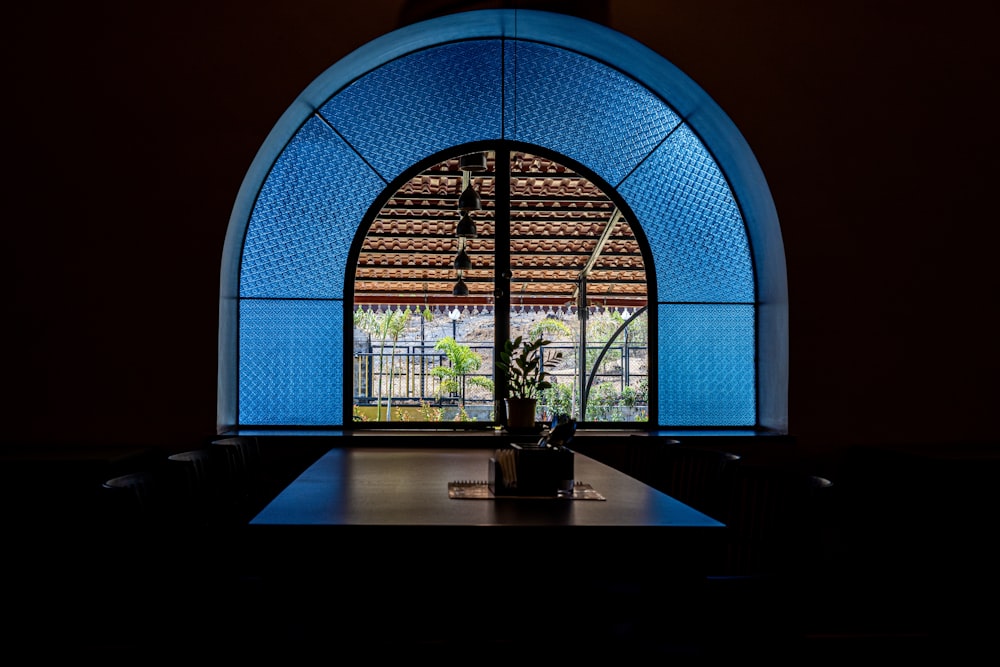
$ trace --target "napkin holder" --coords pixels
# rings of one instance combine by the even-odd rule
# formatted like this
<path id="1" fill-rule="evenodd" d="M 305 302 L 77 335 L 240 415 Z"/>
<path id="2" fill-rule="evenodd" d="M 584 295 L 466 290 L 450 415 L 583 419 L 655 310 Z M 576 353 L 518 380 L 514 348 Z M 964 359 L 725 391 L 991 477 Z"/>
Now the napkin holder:
<path id="1" fill-rule="evenodd" d="M 488 485 L 494 496 L 514 496 L 555 497 L 572 495 L 574 487 L 574 452 L 566 447 L 560 447 L 512 444 L 509 449 L 497 450 L 496 455 L 489 460 Z M 508 475 L 503 474 L 506 467 Z"/>

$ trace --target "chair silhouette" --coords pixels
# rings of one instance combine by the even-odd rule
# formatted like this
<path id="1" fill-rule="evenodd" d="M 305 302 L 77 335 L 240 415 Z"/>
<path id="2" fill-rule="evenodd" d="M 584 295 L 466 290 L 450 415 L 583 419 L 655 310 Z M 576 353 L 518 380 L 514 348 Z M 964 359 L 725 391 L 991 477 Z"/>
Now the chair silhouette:
<path id="1" fill-rule="evenodd" d="M 736 464 L 727 478 L 720 518 L 729 529 L 723 573 L 735 576 L 803 573 L 815 564 L 822 555 L 826 513 L 824 504 L 833 488 L 831 480 L 800 471 L 769 465 L 750 465 Z"/>
<path id="2" fill-rule="evenodd" d="M 262 456 L 257 438 L 248 436 L 236 436 L 212 441 L 210 447 L 221 453 L 225 468 L 227 500 L 232 507 L 233 512 L 248 521 L 261 509 L 266 499 L 267 489 Z"/>
<path id="3" fill-rule="evenodd" d="M 675 442 L 661 443 L 651 451 L 646 462 L 647 469 L 641 473 L 641 479 L 651 486 L 716 519 L 724 510 L 727 474 L 731 468 L 739 462 L 740 456 L 725 451 L 682 445 Z"/>
<path id="4" fill-rule="evenodd" d="M 712 559 L 705 582 L 702 613 L 705 619 L 706 643 L 710 651 L 725 655 L 741 654 L 759 650 L 773 657 L 774 651 L 793 650 L 816 612 L 815 601 L 824 598 L 821 590 L 828 561 L 831 495 L 834 486 L 830 479 L 775 465 L 747 464 L 742 459 L 727 470 L 718 518 L 726 525 L 727 537 Z"/>
<path id="5" fill-rule="evenodd" d="M 739 456 L 729 452 L 691 445 L 682 444 L 679 440 L 640 436 L 634 436 L 623 440 L 587 442 L 582 440 L 574 449 L 661 491 L 690 506 L 715 518 L 722 509 L 727 469 L 739 461 Z"/>
<path id="6" fill-rule="evenodd" d="M 234 521 L 234 513 L 229 499 L 231 480 L 223 450 L 205 447 L 171 454 L 167 458 L 167 467 L 174 495 L 173 502 L 181 525 L 190 528 L 210 528 L 229 524 Z"/>
<path id="7" fill-rule="evenodd" d="M 166 517 L 166 502 L 165 491 L 162 481 L 151 471 L 142 470 L 124 474 L 107 480 L 102 485 L 102 515 L 108 527 L 153 527 L 163 522 Z"/>
<path id="8" fill-rule="evenodd" d="M 634 436 L 615 446 L 617 463 L 614 467 L 637 479 L 653 486 L 658 479 L 657 467 L 663 464 L 663 452 L 666 448 L 680 446 L 680 442 L 673 439 L 663 439 L 640 436 Z"/>

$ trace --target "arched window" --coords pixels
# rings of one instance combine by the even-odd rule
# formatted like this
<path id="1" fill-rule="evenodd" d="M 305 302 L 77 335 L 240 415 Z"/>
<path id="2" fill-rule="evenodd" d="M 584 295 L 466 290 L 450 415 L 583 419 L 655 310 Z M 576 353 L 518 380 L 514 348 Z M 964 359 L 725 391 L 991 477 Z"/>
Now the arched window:
<path id="1" fill-rule="evenodd" d="M 353 414 L 365 422 L 463 422 L 471 426 L 503 421 L 504 404 L 495 398 L 504 392 L 494 373 L 496 356 L 507 339 L 543 340 L 549 386 L 538 391 L 536 417 L 543 422 L 564 413 L 584 422 L 624 424 L 648 422 L 650 370 L 655 367 L 649 343 L 647 310 L 652 279 L 645 269 L 649 261 L 648 245 L 632 228 L 621 204 L 603 190 L 611 188 L 553 158 L 530 153 L 507 142 L 494 142 L 491 150 L 451 156 L 405 179 L 359 236 L 348 265 L 356 265 L 352 287 L 354 308 Z"/>
<path id="2" fill-rule="evenodd" d="M 648 429 L 700 427 L 787 430 L 787 305 L 783 248 L 776 213 L 762 173 L 737 129 L 701 89 L 661 57 L 613 30 L 568 16 L 523 10 L 488 10 L 448 16 L 404 28 L 372 42 L 325 72 L 296 100 L 272 131 L 251 167 L 234 207 L 223 258 L 220 313 L 219 430 L 253 427 L 338 427 L 352 424 L 355 393 L 355 317 L 366 235 L 386 204 L 416 175 L 467 153 L 537 154 L 596 183 L 642 244 L 649 367 Z M 436 252 L 440 257 L 458 250 L 454 245 Z"/>

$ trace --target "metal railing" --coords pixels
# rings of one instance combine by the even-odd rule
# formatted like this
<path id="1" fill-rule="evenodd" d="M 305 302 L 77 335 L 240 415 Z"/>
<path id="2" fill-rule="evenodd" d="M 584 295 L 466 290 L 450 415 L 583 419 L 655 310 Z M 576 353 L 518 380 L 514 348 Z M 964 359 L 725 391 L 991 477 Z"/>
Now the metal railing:
<path id="1" fill-rule="evenodd" d="M 473 375 L 493 380 L 493 346 L 469 345 L 484 360 L 478 371 L 459 376 L 459 387 L 457 392 L 442 392 L 442 380 L 432 371 L 439 366 L 449 367 L 450 362 L 446 355 L 426 344 L 402 343 L 355 353 L 353 361 L 353 403 L 360 407 L 390 404 L 400 408 L 434 407 L 443 409 L 461 407 L 475 411 L 480 418 L 492 411 L 494 399 L 491 390 L 468 381 Z M 618 407 L 641 409 L 645 403 L 642 387 L 648 380 L 648 373 L 631 370 L 633 360 L 644 360 L 648 357 L 646 345 L 618 345 L 607 347 L 596 344 L 587 348 L 588 358 L 595 357 L 601 350 L 605 350 L 601 369 L 594 373 L 594 384 L 588 399 L 587 420 L 603 421 L 632 420 L 636 410 L 619 410 L 608 395 L 616 393 L 621 397 L 635 395 L 634 406 L 627 399 Z M 578 410 L 579 402 L 575 357 L 577 350 L 573 345 L 551 345 L 546 347 L 545 353 L 563 352 L 565 367 L 555 369 L 550 373 L 553 383 L 566 385 L 569 396 L 569 405 L 549 406 L 541 399 L 538 411 L 544 415 L 557 410 Z M 596 397 L 594 388 L 599 388 L 603 395 Z"/>

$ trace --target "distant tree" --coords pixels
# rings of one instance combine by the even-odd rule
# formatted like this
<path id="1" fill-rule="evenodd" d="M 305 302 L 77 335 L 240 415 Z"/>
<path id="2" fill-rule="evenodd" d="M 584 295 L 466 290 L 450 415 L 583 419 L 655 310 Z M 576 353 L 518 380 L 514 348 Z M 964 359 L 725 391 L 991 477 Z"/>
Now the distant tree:
<path id="1" fill-rule="evenodd" d="M 446 392 L 460 394 L 460 403 L 464 410 L 466 382 L 492 391 L 494 385 L 492 379 L 479 375 L 469 375 L 481 369 L 483 361 L 482 357 L 470 348 L 455 341 L 452 337 L 448 336 L 439 340 L 435 345 L 435 349 L 443 352 L 450 362 L 448 366 L 440 365 L 431 370 L 431 374 L 441 380 L 438 392 L 439 397 Z"/>
<path id="2" fill-rule="evenodd" d="M 376 399 L 377 412 L 376 421 L 382 421 L 382 414 L 383 378 L 385 374 L 385 348 L 388 341 L 393 341 L 390 353 L 388 375 L 388 393 L 386 411 L 386 421 L 391 421 L 392 389 L 393 384 L 396 344 L 406 327 L 407 322 L 412 312 L 407 308 L 377 312 L 358 309 L 354 315 L 354 323 L 359 329 L 372 336 L 379 341 L 378 385 Z"/>
<path id="3" fill-rule="evenodd" d="M 532 340 L 540 337 L 549 338 L 560 334 L 568 338 L 572 338 L 573 332 L 571 328 L 563 321 L 552 317 L 545 317 L 532 324 L 528 331 L 527 339 Z"/>

